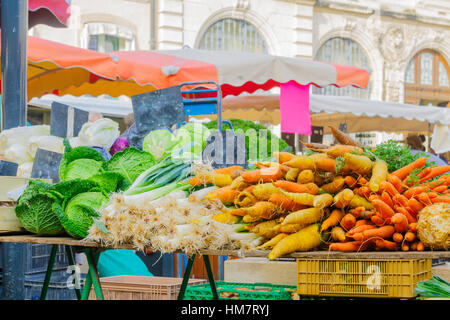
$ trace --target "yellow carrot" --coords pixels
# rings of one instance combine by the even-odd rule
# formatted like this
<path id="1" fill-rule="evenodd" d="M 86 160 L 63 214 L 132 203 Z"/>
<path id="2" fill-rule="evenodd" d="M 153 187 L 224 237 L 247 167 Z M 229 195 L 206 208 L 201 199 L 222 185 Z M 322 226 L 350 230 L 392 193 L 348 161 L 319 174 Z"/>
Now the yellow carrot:
<path id="1" fill-rule="evenodd" d="M 297 168 L 301 170 L 314 170 L 315 168 L 315 163 L 314 158 L 313 158 L 309 156 L 303 156 L 297 155 L 299 156 L 295 156 L 290 160 L 288 161 L 283 163 L 283 164 L 293 168 Z"/>
<path id="2" fill-rule="evenodd" d="M 265 201 L 269 200 L 272 194 L 277 193 L 281 193 L 280 189 L 274 186 L 274 184 L 270 183 L 264 183 L 260 184 L 257 184 L 254 188 L 252 192 L 255 197 L 259 200 L 263 200 Z"/>
<path id="3" fill-rule="evenodd" d="M 303 224 L 305 225 L 317 222 L 321 220 L 323 216 L 323 211 L 322 209 L 314 208 L 309 208 L 301 210 L 290 213 L 286 216 L 281 224 L 283 225 L 290 224 Z"/>
<path id="4" fill-rule="evenodd" d="M 240 207 L 249 207 L 255 204 L 259 200 L 250 192 L 245 190 L 241 192 L 240 192 L 234 201 L 234 204 Z"/>
<path id="5" fill-rule="evenodd" d="M 338 226 L 336 226 L 332 228 L 331 234 L 331 238 L 335 241 L 344 242 L 346 239 L 346 237 L 344 229 Z"/>
<path id="6" fill-rule="evenodd" d="M 249 230 L 259 236 L 261 236 L 267 238 L 271 238 L 275 236 L 279 233 L 277 229 L 275 228 L 278 224 L 278 222 L 275 218 L 274 220 L 270 220 L 258 223 L 253 227 Z"/>
<path id="7" fill-rule="evenodd" d="M 248 223 L 255 222 L 261 220 L 261 218 L 259 217 L 254 217 L 250 215 L 246 214 L 248 215 L 244 215 L 242 219 L 243 222 Z"/>
<path id="8" fill-rule="evenodd" d="M 260 250 L 267 249 L 271 249 L 280 241 L 285 237 L 289 235 L 285 233 L 280 233 L 268 241 L 261 245 L 255 248 Z"/>
<path id="9" fill-rule="evenodd" d="M 278 212 L 278 207 L 274 204 L 270 202 L 266 201 L 260 201 L 251 206 L 252 207 L 243 208 L 239 209 L 244 211 L 246 215 L 250 215 L 252 217 L 256 218 L 269 220 L 273 218 Z"/>
<path id="10" fill-rule="evenodd" d="M 296 168 L 290 168 L 285 175 L 285 179 L 289 181 L 296 181 L 299 173 L 300 171 L 300 169 Z"/>
<path id="11" fill-rule="evenodd" d="M 298 174 L 297 179 L 297 183 L 302 184 L 313 183 L 315 178 L 315 175 L 313 171 L 308 169 L 309 170 L 303 170 Z"/>
<path id="12" fill-rule="evenodd" d="M 368 157 L 361 155 L 357 155 L 349 153 L 344 154 L 345 167 L 349 169 L 355 173 L 362 175 L 365 175 L 371 173 L 373 163 Z"/>
<path id="13" fill-rule="evenodd" d="M 280 224 L 275 227 L 275 230 L 277 230 L 277 232 L 285 233 L 289 234 L 297 232 L 306 227 L 308 225 L 300 224 L 288 224 L 284 225 Z"/>
<path id="14" fill-rule="evenodd" d="M 388 167 L 385 161 L 381 160 L 376 160 L 373 166 L 372 171 L 372 175 L 369 181 L 369 186 L 370 190 L 374 192 L 378 192 L 380 188 L 380 183 L 383 181 L 387 181 L 388 176 L 389 172 L 388 171 Z"/>
<path id="15" fill-rule="evenodd" d="M 352 208 L 363 207 L 368 210 L 369 210 L 373 209 L 373 205 L 363 197 L 360 196 L 355 194 L 351 201 L 350 200 L 349 207 Z"/>
<path id="16" fill-rule="evenodd" d="M 334 196 L 334 206 L 337 208 L 342 208 L 346 207 L 350 203 L 354 196 L 354 192 L 350 189 L 346 188 L 347 189 L 344 189 Z"/>
<path id="17" fill-rule="evenodd" d="M 251 184 L 246 183 L 243 178 L 244 177 L 240 176 L 236 178 L 235 178 L 231 184 L 230 183 L 230 187 L 231 189 L 241 191 L 248 187 Z"/>
<path id="18" fill-rule="evenodd" d="M 232 224 L 237 223 L 240 219 L 240 217 L 235 215 L 233 215 L 229 212 L 222 212 L 212 216 L 211 219 L 216 221 L 219 222 L 227 224 Z"/>
<path id="19" fill-rule="evenodd" d="M 319 224 L 313 224 L 308 226 L 293 234 L 291 234 L 285 237 L 278 242 L 271 251 L 268 256 L 270 260 L 273 260 L 287 254 L 297 251 L 308 251 L 314 248 L 321 244 L 321 237 L 319 231 Z"/>
<path id="20" fill-rule="evenodd" d="M 322 209 L 329 206 L 333 203 L 333 196 L 327 193 L 323 194 L 322 194 L 314 196 L 313 205 L 316 208 Z"/>
<path id="21" fill-rule="evenodd" d="M 283 191 L 282 192 L 283 194 L 287 196 L 290 200 L 296 203 L 309 206 L 313 206 L 314 202 L 315 196 L 309 193 L 294 193 Z"/>

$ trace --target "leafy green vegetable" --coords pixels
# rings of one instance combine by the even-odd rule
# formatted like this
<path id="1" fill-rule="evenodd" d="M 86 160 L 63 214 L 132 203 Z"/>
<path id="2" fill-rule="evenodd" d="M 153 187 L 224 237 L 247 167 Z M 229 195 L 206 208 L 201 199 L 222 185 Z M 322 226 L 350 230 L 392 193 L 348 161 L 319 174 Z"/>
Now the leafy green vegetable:
<path id="1" fill-rule="evenodd" d="M 61 161 L 59 169 L 60 181 L 66 181 L 71 179 L 82 178 L 87 178 L 92 175 L 97 173 L 105 162 L 105 161 L 101 153 L 94 149 L 89 147 L 83 146 L 73 148 L 66 148 Z"/>
<path id="2" fill-rule="evenodd" d="M 21 197 L 19 199 L 15 211 L 17 217 L 25 229 L 30 232 L 40 235 L 55 235 L 62 234 L 64 230 L 58 219 L 52 210 L 52 206 L 59 198 L 59 193 L 51 193 L 50 191 L 54 189 L 54 185 L 38 180 L 31 180 Z"/>
<path id="3" fill-rule="evenodd" d="M 153 156 L 155 160 L 159 160 L 163 158 L 169 154 L 177 142 L 176 137 L 169 131 L 165 129 L 160 129 L 158 130 L 154 130 L 149 133 L 145 137 L 143 141 L 143 145 L 142 150 L 149 153 Z"/>
<path id="4" fill-rule="evenodd" d="M 132 184 L 139 175 L 155 164 L 154 157 L 149 153 L 145 151 L 142 151 L 134 147 L 130 147 L 123 150 L 114 154 L 112 158 L 107 162 L 103 165 L 103 169 L 109 172 L 115 172 L 121 174 L 124 178 L 126 183 Z"/>
<path id="5" fill-rule="evenodd" d="M 450 284 L 446 281 L 438 276 L 432 276 L 431 280 L 426 281 L 422 281 L 418 283 L 416 288 L 414 291 L 415 294 L 419 295 L 419 297 L 433 297 L 450 298 Z"/>
<path id="6" fill-rule="evenodd" d="M 247 152 L 247 158 L 250 160 L 257 160 L 264 161 L 272 158 L 272 153 L 279 151 L 288 151 L 292 149 L 283 139 L 280 139 L 264 126 L 255 123 L 251 121 L 239 119 L 230 119 L 233 129 L 236 133 L 245 135 L 245 141 Z M 205 124 L 205 126 L 211 130 L 217 129 L 217 121 L 212 121 Z M 256 156 L 250 153 L 250 145 L 255 144 L 254 140 L 256 137 L 256 147 L 257 145 Z M 267 133 L 267 138 L 260 138 L 259 133 L 264 129 Z M 223 130 L 229 130 L 229 125 L 225 122 L 222 127 Z M 272 140 L 276 146 L 278 142 L 278 146 L 277 150 L 271 150 L 272 146 Z M 256 131 L 256 136 L 253 135 Z"/>
<path id="7" fill-rule="evenodd" d="M 88 181 L 92 181 L 98 184 L 104 192 L 108 194 L 116 191 L 124 186 L 124 178 L 120 173 L 114 172 L 102 172 L 89 177 Z"/>
<path id="8" fill-rule="evenodd" d="M 340 156 L 336 158 L 336 173 L 339 173 L 342 168 L 344 168 L 345 164 L 345 160 L 344 157 Z"/>
<path id="9" fill-rule="evenodd" d="M 405 144 L 391 140 L 387 141 L 387 142 L 379 144 L 376 148 L 371 150 L 376 157 L 383 160 L 387 162 L 389 172 L 395 171 L 405 166 L 421 157 L 430 157 L 424 153 L 418 153 L 414 155 L 411 152 L 411 148 L 406 144 Z M 435 165 L 435 161 L 428 160 L 423 168 Z"/>

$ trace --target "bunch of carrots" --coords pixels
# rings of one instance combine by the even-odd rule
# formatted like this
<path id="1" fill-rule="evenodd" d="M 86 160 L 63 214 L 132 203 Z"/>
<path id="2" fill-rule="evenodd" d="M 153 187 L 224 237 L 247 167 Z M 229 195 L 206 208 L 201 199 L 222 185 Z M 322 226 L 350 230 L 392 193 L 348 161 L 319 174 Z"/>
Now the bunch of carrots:
<path id="1" fill-rule="evenodd" d="M 340 144 L 325 148 L 309 145 L 312 155 L 296 155 L 285 152 L 274 153 L 276 162 L 256 162 L 257 169 L 246 171 L 237 166 L 217 170 L 205 176 L 192 178 L 189 183 L 193 185 L 212 183 L 219 187 L 206 195 L 205 199 L 213 201 L 219 200 L 230 208 L 226 213 L 214 218 L 221 222 L 230 223 L 245 222 L 248 230 L 266 239 L 257 249 L 270 250 L 269 259 L 275 259 L 286 254 L 298 251 L 306 251 L 323 247 L 333 251 L 354 252 L 365 250 L 425 250 L 424 246 L 417 238 L 417 220 L 420 210 L 427 205 L 439 202 L 448 202 L 450 198 L 448 187 L 450 180 L 449 176 L 444 176 L 433 182 L 429 180 L 449 171 L 450 166 L 430 167 L 423 169 L 427 158 L 422 158 L 394 172 L 389 173 L 387 164 L 381 160 L 372 161 L 359 146 Z"/>
<path id="2" fill-rule="evenodd" d="M 375 161 L 370 177 L 360 176 L 356 178 L 352 175 L 345 177 L 347 185 L 353 188 L 353 192 L 370 202 L 373 207 L 362 207 L 350 209 L 346 213 L 336 208 L 332 213 L 322 224 L 322 229 L 332 228 L 332 237 L 334 242 L 329 245 L 329 250 L 348 252 L 368 250 L 387 250 L 422 251 L 426 248 L 417 236 L 417 223 L 420 211 L 428 205 L 441 202 L 450 203 L 450 192 L 448 187 L 450 183 L 450 175 L 445 175 L 434 181 L 429 180 L 450 171 L 450 165 L 424 168 L 427 158 L 420 158 L 415 161 L 389 174 L 385 163 L 379 160 Z"/>

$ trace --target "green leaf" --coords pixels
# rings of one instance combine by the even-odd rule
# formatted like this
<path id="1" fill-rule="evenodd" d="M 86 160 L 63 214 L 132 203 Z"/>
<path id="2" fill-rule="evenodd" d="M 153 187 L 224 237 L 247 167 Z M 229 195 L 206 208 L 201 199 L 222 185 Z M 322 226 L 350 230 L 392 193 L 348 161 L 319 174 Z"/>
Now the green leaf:
<path id="1" fill-rule="evenodd" d="M 99 229 L 101 231 L 106 234 L 110 232 L 109 231 L 104 223 L 99 220 L 100 219 L 93 218 L 93 220 L 96 225 Z"/>

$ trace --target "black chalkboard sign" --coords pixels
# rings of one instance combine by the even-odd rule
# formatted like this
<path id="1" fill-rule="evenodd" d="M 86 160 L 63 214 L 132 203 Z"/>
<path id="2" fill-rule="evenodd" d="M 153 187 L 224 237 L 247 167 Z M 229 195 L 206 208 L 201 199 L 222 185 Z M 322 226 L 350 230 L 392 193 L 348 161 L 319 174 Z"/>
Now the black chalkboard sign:
<path id="1" fill-rule="evenodd" d="M 31 174 L 31 178 L 48 179 L 52 179 L 54 184 L 60 181 L 59 176 L 59 166 L 62 158 L 62 154 L 42 149 L 38 149 L 36 153 Z"/>
<path id="2" fill-rule="evenodd" d="M 0 160 L 0 176 L 16 176 L 17 174 L 18 168 L 18 164 L 13 162 L 6 161 Z"/>
<path id="3" fill-rule="evenodd" d="M 64 104 L 57 102 L 53 102 L 51 106 L 50 135 L 56 136 L 64 138 L 68 137 L 68 138 L 77 136 L 81 129 L 84 123 L 89 122 L 89 112 Z"/>
<path id="4" fill-rule="evenodd" d="M 202 153 L 203 162 L 211 164 L 213 168 L 223 168 L 235 165 L 239 165 L 245 168 L 249 167 L 248 166 L 245 142 L 245 135 L 236 135 L 232 130 L 227 130 L 223 131 L 213 131 L 207 140 L 207 144 Z"/>
<path id="5" fill-rule="evenodd" d="M 323 143 L 323 134 L 324 130 L 322 126 L 312 126 L 312 132 L 310 142 L 313 143 Z"/>
<path id="6" fill-rule="evenodd" d="M 132 96 L 132 103 L 137 132 L 145 134 L 151 131 L 165 126 L 169 127 L 175 124 L 186 120 L 182 95 L 181 96 L 180 86 L 174 86 L 168 88 Z"/>

